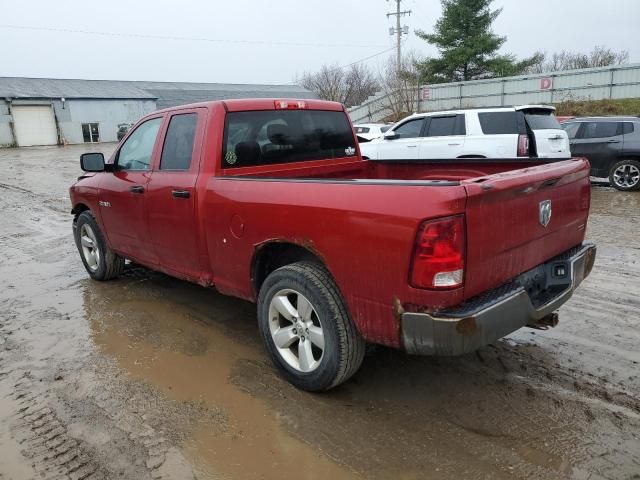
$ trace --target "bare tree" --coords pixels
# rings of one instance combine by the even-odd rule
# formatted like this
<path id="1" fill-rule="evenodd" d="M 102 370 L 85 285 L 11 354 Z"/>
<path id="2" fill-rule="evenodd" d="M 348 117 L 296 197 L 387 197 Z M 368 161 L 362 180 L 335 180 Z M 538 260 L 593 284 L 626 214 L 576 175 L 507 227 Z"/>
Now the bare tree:
<path id="1" fill-rule="evenodd" d="M 361 103 L 378 90 L 378 84 L 374 75 L 369 68 L 361 64 L 354 64 L 345 69 L 337 65 L 323 65 L 319 71 L 314 73 L 305 72 L 299 82 L 303 87 L 316 93 L 321 99 L 335 101 L 342 103 L 349 107 Z"/>
<path id="2" fill-rule="evenodd" d="M 602 46 L 595 46 L 591 52 L 583 53 L 568 51 L 557 52 L 550 55 L 545 52 L 538 52 L 535 54 L 536 62 L 527 69 L 525 73 L 546 73 L 556 71 L 562 71 L 586 68 L 599 67 L 624 64 L 629 62 L 629 52 L 624 50 L 617 52 L 609 48 Z"/>
<path id="3" fill-rule="evenodd" d="M 381 89 L 385 95 L 385 107 L 391 112 L 392 120 L 396 121 L 413 112 L 417 111 L 419 98 L 419 73 L 417 65 L 418 61 L 414 53 L 410 53 L 403 56 L 400 70 L 397 69 L 397 63 L 395 59 L 390 57 L 380 73 L 380 81 Z"/>

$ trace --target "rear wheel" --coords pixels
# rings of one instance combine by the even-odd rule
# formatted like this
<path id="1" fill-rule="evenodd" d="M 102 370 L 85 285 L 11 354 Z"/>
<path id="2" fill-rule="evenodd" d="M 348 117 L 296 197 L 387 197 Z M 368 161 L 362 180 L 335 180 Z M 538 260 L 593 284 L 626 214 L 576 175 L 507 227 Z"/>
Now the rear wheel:
<path id="1" fill-rule="evenodd" d="M 125 260 L 108 248 L 103 235 L 93 215 L 90 211 L 85 211 L 77 217 L 74 227 L 74 235 L 75 241 L 85 268 L 91 277 L 96 280 L 108 280 L 121 274 L 124 269 Z"/>
<path id="2" fill-rule="evenodd" d="M 267 350 L 275 364 L 287 380 L 299 388 L 309 391 L 321 391 L 330 389 L 346 381 L 358 370 L 364 357 L 365 343 L 358 333 L 347 312 L 346 306 L 333 279 L 323 267 L 313 262 L 298 262 L 277 269 L 268 276 L 261 287 L 258 302 L 258 319 L 260 331 Z"/>
<path id="3" fill-rule="evenodd" d="M 622 160 L 613 165 L 610 171 L 609 179 L 612 186 L 621 191 L 625 191 L 640 190 L 640 162 L 636 160 Z"/>

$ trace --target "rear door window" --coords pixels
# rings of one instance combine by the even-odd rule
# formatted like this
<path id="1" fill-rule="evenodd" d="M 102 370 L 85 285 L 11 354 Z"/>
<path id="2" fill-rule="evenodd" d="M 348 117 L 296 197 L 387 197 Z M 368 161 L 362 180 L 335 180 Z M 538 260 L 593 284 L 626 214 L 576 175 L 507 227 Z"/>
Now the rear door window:
<path id="1" fill-rule="evenodd" d="M 464 115 L 461 114 L 457 115 L 452 115 L 437 117 L 430 117 L 430 120 L 426 136 L 431 137 L 465 135 Z"/>
<path id="2" fill-rule="evenodd" d="M 356 153 L 355 138 L 345 112 L 313 110 L 270 110 L 261 111 L 231 112 L 227 114 L 222 162 L 222 168 L 229 168 L 339 158 L 352 156 Z"/>
<path id="3" fill-rule="evenodd" d="M 424 118 L 418 118 L 406 122 L 394 129 L 394 133 L 396 133 L 399 138 L 415 138 L 420 136 L 425 120 Z"/>
<path id="4" fill-rule="evenodd" d="M 197 122 L 197 113 L 191 113 L 189 114 L 181 114 L 172 116 L 168 127 L 161 158 L 160 165 L 160 170 L 165 170 L 184 171 L 190 168 Z"/>
<path id="5" fill-rule="evenodd" d="M 585 122 L 582 130 L 581 137 L 585 139 L 602 138 L 612 137 L 620 134 L 622 124 L 618 122 Z"/>
<path id="6" fill-rule="evenodd" d="M 480 123 L 483 133 L 488 135 L 507 134 L 518 134 L 519 132 L 517 117 L 517 113 L 514 111 L 503 111 L 499 112 L 486 112 L 478 113 Z"/>
<path id="7" fill-rule="evenodd" d="M 623 122 L 623 126 L 622 133 L 625 134 L 629 134 L 634 132 L 634 124 L 631 122 Z"/>

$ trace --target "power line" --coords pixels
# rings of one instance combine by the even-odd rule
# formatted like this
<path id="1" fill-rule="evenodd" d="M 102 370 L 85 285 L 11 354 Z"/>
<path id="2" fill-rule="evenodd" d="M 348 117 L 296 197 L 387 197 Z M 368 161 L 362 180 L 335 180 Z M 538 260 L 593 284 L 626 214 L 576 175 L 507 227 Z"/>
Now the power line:
<path id="1" fill-rule="evenodd" d="M 339 48 L 379 48 L 383 46 L 379 45 L 345 44 L 334 44 L 283 42 L 272 41 L 250 40 L 218 39 L 201 37 L 194 37 L 172 36 L 149 34 L 125 33 L 120 33 L 62 28 L 45 27 L 18 25 L 0 24 L 0 28 L 19 30 L 38 31 L 44 31 L 62 33 L 105 36 L 112 37 L 135 38 L 180 41 L 190 41 L 218 43 L 254 45 L 266 45 L 285 46 L 308 47 Z"/>
<path id="2" fill-rule="evenodd" d="M 397 48 L 396 47 L 396 46 L 392 47 L 372 55 L 356 61 L 342 66 L 340 68 L 344 69 L 356 64 L 361 63 L 370 59 L 377 57 L 393 50 Z"/>
<path id="3" fill-rule="evenodd" d="M 364 58 L 355 61 L 344 65 L 339 65 L 338 68 L 342 70 L 346 69 L 352 66 L 382 55 L 391 51 L 397 47 L 393 46 L 395 47 L 388 48 L 382 51 Z M 286 85 L 297 85 L 296 81 L 285 83 L 279 83 L 275 86 Z"/>

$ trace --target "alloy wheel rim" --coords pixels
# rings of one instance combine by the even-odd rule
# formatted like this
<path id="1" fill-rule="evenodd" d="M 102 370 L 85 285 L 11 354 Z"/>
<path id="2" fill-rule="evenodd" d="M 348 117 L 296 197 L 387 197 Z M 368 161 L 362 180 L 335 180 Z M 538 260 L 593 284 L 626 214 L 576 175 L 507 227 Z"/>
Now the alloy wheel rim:
<path id="1" fill-rule="evenodd" d="M 628 165 L 622 165 L 616 168 L 613 175 L 614 181 L 616 185 L 622 187 L 626 188 L 630 188 L 636 186 L 640 180 L 640 170 L 637 166 L 626 164 Z"/>
<path id="2" fill-rule="evenodd" d="M 80 241 L 84 258 L 90 270 L 94 272 L 98 270 L 100 262 L 100 253 L 97 240 L 94 231 L 88 224 L 83 224 L 80 230 Z"/>
<path id="3" fill-rule="evenodd" d="M 272 297 L 269 307 L 269 328 L 272 339 L 282 359 L 292 368 L 303 373 L 309 373 L 317 369 L 324 357 L 325 343 L 324 334 L 321 322 L 316 310 L 309 300 L 299 292 L 292 289 L 284 289 L 279 291 Z"/>

